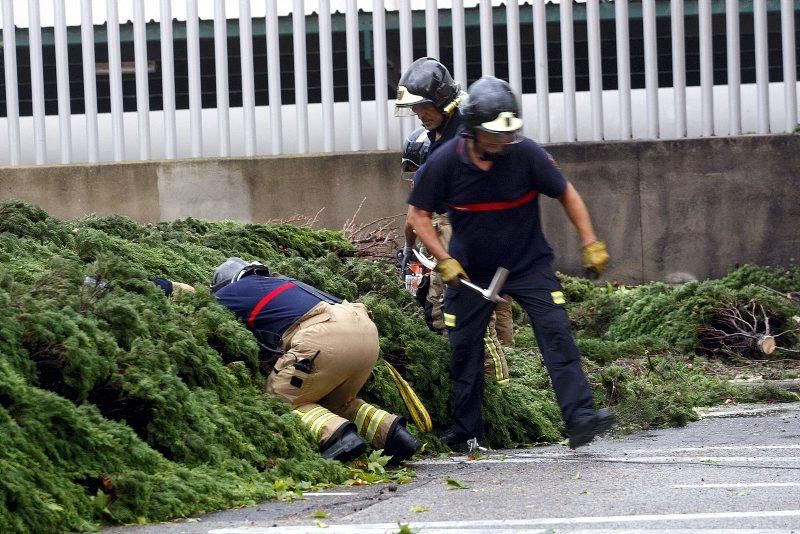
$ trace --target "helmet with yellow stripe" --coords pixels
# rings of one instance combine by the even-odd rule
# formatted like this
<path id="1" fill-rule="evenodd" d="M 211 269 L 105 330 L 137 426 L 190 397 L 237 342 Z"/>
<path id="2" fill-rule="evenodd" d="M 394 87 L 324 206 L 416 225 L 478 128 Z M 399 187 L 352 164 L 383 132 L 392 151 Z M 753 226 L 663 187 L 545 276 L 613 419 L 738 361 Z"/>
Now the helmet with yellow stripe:
<path id="1" fill-rule="evenodd" d="M 516 142 L 517 136 L 523 125 L 523 121 L 519 116 L 520 110 L 517 98 L 509 84 L 503 80 L 490 76 L 484 76 L 475 82 L 469 87 L 466 100 L 461 106 L 465 126 L 472 131 L 480 130 L 490 134 L 507 137 L 510 142 Z"/>

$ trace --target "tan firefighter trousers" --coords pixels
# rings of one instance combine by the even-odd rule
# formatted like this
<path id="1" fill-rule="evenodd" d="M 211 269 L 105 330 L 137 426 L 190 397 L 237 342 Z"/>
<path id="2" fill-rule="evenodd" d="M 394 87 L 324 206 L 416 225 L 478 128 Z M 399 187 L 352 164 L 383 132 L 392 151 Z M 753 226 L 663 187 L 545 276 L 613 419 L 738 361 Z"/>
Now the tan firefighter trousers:
<path id="1" fill-rule="evenodd" d="M 324 444 L 340 428 L 349 422 L 354 422 L 360 435 L 376 448 L 383 449 L 389 432 L 398 417 L 365 402 L 356 396 L 370 375 L 376 363 L 379 350 L 378 333 L 363 304 L 345 302 L 338 304 L 319 303 L 287 330 L 283 337 L 284 355 L 279 358 L 268 379 L 266 391 L 283 397 L 301 418 L 320 444 Z M 310 374 L 296 368 L 294 364 L 304 359 L 314 360 Z"/>

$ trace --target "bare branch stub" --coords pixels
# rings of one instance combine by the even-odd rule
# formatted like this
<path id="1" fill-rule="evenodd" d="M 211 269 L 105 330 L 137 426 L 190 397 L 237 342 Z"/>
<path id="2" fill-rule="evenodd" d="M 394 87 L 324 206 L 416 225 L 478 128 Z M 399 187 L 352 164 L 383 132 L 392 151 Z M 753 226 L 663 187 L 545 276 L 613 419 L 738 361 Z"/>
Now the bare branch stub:
<path id="1" fill-rule="evenodd" d="M 700 352 L 712 357 L 720 355 L 737 355 L 752 359 L 772 354 L 777 348 L 776 336 L 772 334 L 770 320 L 774 319 L 761 303 L 751 301 L 743 305 L 736 302 L 715 309 L 710 324 L 699 331 Z M 777 335 L 791 332 L 796 332 L 800 329 L 794 329 Z"/>

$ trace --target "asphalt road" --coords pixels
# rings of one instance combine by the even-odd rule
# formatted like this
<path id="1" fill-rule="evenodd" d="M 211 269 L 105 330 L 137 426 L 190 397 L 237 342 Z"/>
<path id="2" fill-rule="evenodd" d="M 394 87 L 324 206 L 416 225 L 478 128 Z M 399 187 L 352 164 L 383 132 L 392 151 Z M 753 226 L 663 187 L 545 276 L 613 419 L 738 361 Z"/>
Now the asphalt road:
<path id="1" fill-rule="evenodd" d="M 800 403 L 791 404 L 724 407 L 711 410 L 699 421 L 682 428 L 642 432 L 620 438 L 604 437 L 574 452 L 562 445 L 493 452 L 483 459 L 470 461 L 463 457 L 426 460 L 411 464 L 418 477 L 411 484 L 366 486 L 331 490 L 290 503 L 268 502 L 249 508 L 216 513 L 178 522 L 138 527 L 105 528 L 104 534 L 154 534 L 201 533 L 224 534 L 311 533 L 396 533 L 404 523 L 416 533 L 501 533 L 706 532 L 800 532 Z M 451 489 L 448 478 L 468 487 L 464 489 Z M 314 511 L 327 513 L 324 519 L 314 518 Z"/>

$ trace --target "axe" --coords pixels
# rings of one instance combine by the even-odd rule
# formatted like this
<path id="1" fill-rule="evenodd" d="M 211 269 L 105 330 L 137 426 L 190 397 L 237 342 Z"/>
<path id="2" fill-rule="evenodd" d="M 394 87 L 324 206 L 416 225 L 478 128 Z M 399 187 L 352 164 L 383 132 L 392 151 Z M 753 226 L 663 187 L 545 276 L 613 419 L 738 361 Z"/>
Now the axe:
<path id="1" fill-rule="evenodd" d="M 460 279 L 460 283 L 476 291 L 485 299 L 498 303 L 503 303 L 507 301 L 498 295 L 510 272 L 502 267 L 498 267 L 488 288 L 484 289 L 477 285 L 465 279 Z M 436 265 L 434 261 L 426 257 L 414 248 L 413 252 L 422 265 L 434 271 Z"/>

